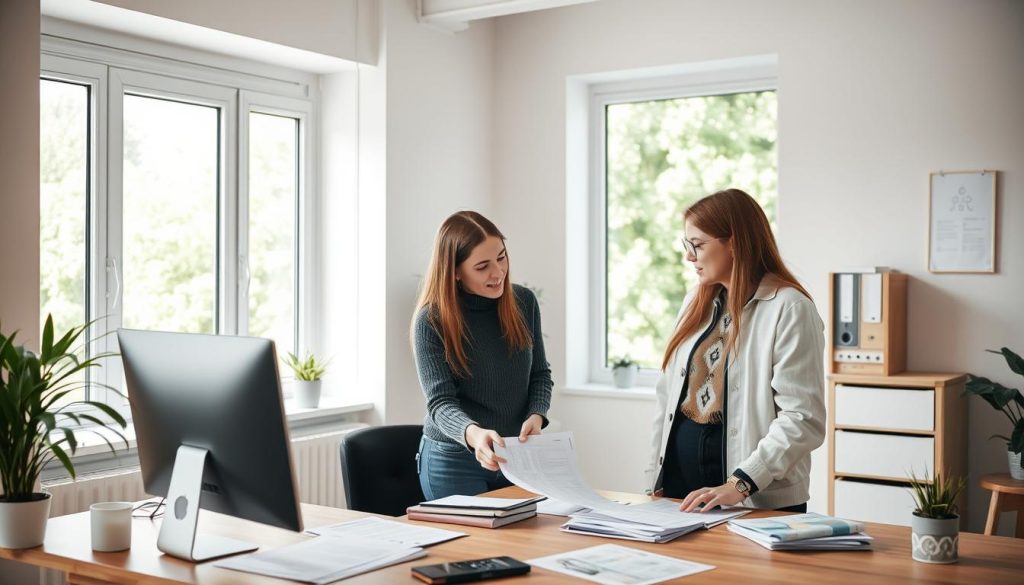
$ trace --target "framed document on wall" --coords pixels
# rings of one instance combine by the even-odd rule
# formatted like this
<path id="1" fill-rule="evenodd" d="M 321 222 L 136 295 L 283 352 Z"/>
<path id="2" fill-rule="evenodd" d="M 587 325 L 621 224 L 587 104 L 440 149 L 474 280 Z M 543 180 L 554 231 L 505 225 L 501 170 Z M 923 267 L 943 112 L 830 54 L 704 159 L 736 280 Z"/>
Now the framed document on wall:
<path id="1" fill-rule="evenodd" d="M 929 174 L 929 239 L 928 270 L 935 273 L 994 273 L 996 257 L 996 185 L 997 171 L 983 170 L 977 171 L 937 172 Z"/>

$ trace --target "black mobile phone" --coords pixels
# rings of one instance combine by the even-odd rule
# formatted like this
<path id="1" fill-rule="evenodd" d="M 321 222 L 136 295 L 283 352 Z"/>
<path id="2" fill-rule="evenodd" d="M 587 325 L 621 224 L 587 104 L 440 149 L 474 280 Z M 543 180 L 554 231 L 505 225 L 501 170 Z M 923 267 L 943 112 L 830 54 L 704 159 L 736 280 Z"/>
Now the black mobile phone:
<path id="1" fill-rule="evenodd" d="M 497 557 L 412 567 L 412 575 L 416 578 L 433 585 L 471 582 L 480 580 L 521 575 L 529 573 L 531 566 L 507 556 Z"/>

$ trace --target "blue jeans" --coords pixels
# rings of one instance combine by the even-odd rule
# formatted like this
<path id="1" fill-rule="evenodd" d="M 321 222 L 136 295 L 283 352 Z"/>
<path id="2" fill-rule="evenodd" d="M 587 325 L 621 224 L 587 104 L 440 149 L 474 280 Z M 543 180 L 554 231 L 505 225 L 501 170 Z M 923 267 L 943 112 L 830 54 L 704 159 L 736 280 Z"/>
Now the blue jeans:
<path id="1" fill-rule="evenodd" d="M 481 466 L 472 452 L 463 446 L 433 440 L 424 436 L 421 440 L 417 457 L 417 467 L 421 489 L 426 500 L 432 500 L 454 495 L 466 495 L 471 496 L 513 485 L 499 472 L 489 471 Z"/>

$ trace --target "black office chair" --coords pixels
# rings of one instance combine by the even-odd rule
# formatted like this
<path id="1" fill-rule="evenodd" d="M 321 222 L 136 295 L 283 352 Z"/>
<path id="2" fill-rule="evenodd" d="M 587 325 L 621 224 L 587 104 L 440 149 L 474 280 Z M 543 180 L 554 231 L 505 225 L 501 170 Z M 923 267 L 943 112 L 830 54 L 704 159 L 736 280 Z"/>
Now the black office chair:
<path id="1" fill-rule="evenodd" d="M 348 508 L 358 511 L 395 516 L 405 515 L 407 507 L 420 503 L 423 499 L 417 471 L 416 456 L 422 433 L 422 425 L 393 425 L 367 428 L 353 431 L 344 436 L 339 445 L 340 460 L 345 494 Z"/>

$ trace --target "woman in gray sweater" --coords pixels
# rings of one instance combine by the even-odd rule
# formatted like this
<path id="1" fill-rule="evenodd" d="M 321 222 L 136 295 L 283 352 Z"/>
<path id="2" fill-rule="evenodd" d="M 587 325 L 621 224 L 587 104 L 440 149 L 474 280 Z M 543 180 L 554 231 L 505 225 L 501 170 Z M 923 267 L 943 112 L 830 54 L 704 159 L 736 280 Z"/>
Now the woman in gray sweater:
<path id="1" fill-rule="evenodd" d="M 510 485 L 499 470 L 500 458 L 494 452 L 494 444 L 505 446 L 502 437 L 516 436 L 523 442 L 546 426 L 552 386 L 550 368 L 544 353 L 539 307 L 535 295 L 527 288 L 511 284 L 505 238 L 493 223 L 474 211 L 456 212 L 442 223 L 435 240 L 430 266 L 411 328 L 419 380 L 426 398 L 427 412 L 417 460 L 422 491 L 428 500 L 454 495 L 474 495 Z"/>

